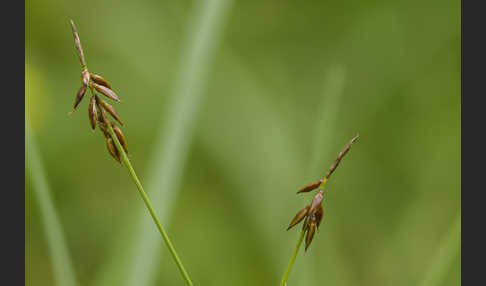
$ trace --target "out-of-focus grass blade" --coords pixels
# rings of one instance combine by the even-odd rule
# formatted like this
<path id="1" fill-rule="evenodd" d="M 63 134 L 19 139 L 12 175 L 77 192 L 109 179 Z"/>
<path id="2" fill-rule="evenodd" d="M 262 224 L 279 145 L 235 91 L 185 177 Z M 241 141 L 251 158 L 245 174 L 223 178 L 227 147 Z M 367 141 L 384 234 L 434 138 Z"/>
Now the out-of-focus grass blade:
<path id="1" fill-rule="evenodd" d="M 460 244 L 461 236 L 461 215 L 460 210 L 455 220 L 451 225 L 447 233 L 444 235 L 435 255 L 430 262 L 428 269 L 425 273 L 424 277 L 419 286 L 432 286 L 441 285 L 440 282 L 445 278 L 447 271 L 451 266 L 453 260 L 460 252 L 461 242 Z"/>
<path id="2" fill-rule="evenodd" d="M 186 42 L 185 50 L 182 54 L 182 60 L 179 73 L 176 79 L 175 89 L 167 109 L 162 112 L 166 115 L 162 122 L 165 128 L 160 129 L 155 145 L 156 146 L 149 169 L 150 171 L 148 183 L 146 188 L 162 223 L 166 226 L 180 183 L 180 178 L 184 169 L 184 164 L 189 150 L 196 118 L 204 93 L 205 84 L 214 52 L 219 43 L 227 14 L 230 7 L 231 1 L 217 0 L 198 2 L 195 8 L 194 13 L 188 26 L 190 30 Z M 129 265 L 124 270 L 112 271 L 110 275 L 129 275 L 123 280 L 124 285 L 150 285 L 154 282 L 161 248 L 165 247 L 150 217 L 144 207 L 140 203 L 140 215 L 133 240 L 131 246 L 123 250 L 126 255 L 116 256 L 115 260 L 129 261 Z M 177 247 L 177 242 L 173 242 L 184 264 L 183 253 Z M 187 270 L 190 275 L 191 271 L 185 263 Z M 109 280 L 102 279 L 103 284 Z"/>
<path id="3" fill-rule="evenodd" d="M 34 138 L 31 133 L 30 127 L 26 125 L 26 140 L 25 144 L 26 152 L 27 168 L 30 179 L 31 185 L 27 190 L 32 189 L 39 206 L 43 227 L 46 237 L 49 255 L 52 266 L 54 278 L 57 285 L 68 286 L 72 286 L 76 285 L 75 274 L 72 265 L 67 245 L 64 239 L 63 234 L 62 227 L 51 198 L 48 184 Z M 31 195 L 30 191 L 27 195 Z"/>

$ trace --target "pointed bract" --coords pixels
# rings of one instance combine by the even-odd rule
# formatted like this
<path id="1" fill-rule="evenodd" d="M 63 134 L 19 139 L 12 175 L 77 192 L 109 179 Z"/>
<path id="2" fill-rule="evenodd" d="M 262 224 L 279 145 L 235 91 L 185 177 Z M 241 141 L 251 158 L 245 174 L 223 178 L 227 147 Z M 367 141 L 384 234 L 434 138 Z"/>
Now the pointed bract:
<path id="1" fill-rule="evenodd" d="M 114 109 L 112 105 L 109 104 L 105 101 L 101 99 L 99 99 L 99 102 L 105 110 L 109 112 L 113 117 L 116 120 L 123 126 L 123 124 L 115 109 Z"/>
<path id="2" fill-rule="evenodd" d="M 115 133 L 117 137 L 125 152 L 128 154 L 128 151 L 126 139 L 124 135 L 121 130 L 116 124 L 112 123 L 112 126 Z"/>
<path id="3" fill-rule="evenodd" d="M 313 190 L 319 187 L 322 182 L 322 181 L 320 178 L 319 180 L 312 182 L 305 186 L 300 189 L 297 193 L 299 193 L 308 192 Z"/>
<path id="4" fill-rule="evenodd" d="M 86 62 L 84 56 L 83 50 L 81 44 L 78 33 L 73 21 L 71 19 L 70 23 L 71 21 L 72 30 L 74 38 L 76 48 L 78 52 L 78 55 L 80 59 L 81 64 L 84 68 L 86 66 Z"/>
<path id="5" fill-rule="evenodd" d="M 317 225 L 318 230 L 323 217 L 323 208 L 321 203 L 318 208 L 315 214 Z"/>
<path id="6" fill-rule="evenodd" d="M 311 243 L 313 239 L 314 233 L 315 235 L 316 222 L 315 220 L 311 220 L 308 227 L 306 236 L 305 245 L 305 250 L 306 252 Z"/>
<path id="7" fill-rule="evenodd" d="M 121 164 L 121 161 L 119 153 L 115 146 L 113 141 L 112 138 L 107 138 L 107 142 L 106 140 L 108 150 L 111 156 L 114 158 Z"/>
<path id="8" fill-rule="evenodd" d="M 95 131 L 98 114 L 96 105 L 96 101 L 94 96 L 92 96 L 90 101 L 89 108 L 89 116 L 91 127 Z"/>
<path id="9" fill-rule="evenodd" d="M 111 85 L 102 77 L 101 76 L 96 74 L 90 73 L 91 79 L 96 83 L 106 87 L 110 89 L 111 89 Z"/>
<path id="10" fill-rule="evenodd" d="M 76 109 L 80 102 L 83 98 L 86 92 L 86 86 L 84 85 L 82 85 L 78 91 L 75 100 L 74 105 L 74 109 Z"/>
<path id="11" fill-rule="evenodd" d="M 102 85 L 96 83 L 92 83 L 92 86 L 99 92 L 111 99 L 115 101 L 120 101 L 116 94 L 110 89 Z"/>
<path id="12" fill-rule="evenodd" d="M 291 229 L 291 228 L 299 223 L 306 217 L 308 210 L 310 206 L 311 205 L 308 205 L 297 213 L 296 215 L 292 220 L 287 230 Z"/>
<path id="13" fill-rule="evenodd" d="M 319 206 L 321 205 L 323 197 L 323 192 L 324 191 L 320 190 L 313 199 L 312 203 L 311 203 L 308 215 L 314 215 Z"/>

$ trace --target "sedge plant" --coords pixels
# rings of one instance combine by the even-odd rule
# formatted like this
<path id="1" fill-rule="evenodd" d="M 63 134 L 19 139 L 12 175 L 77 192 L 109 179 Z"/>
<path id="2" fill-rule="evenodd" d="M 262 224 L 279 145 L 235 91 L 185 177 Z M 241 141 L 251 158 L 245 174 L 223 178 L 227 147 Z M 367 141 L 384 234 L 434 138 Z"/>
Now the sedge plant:
<path id="1" fill-rule="evenodd" d="M 112 89 L 111 85 L 100 75 L 89 72 L 80 40 L 78 32 L 72 20 L 71 25 L 75 44 L 82 67 L 81 78 L 82 84 L 76 95 L 73 110 L 70 114 L 74 112 L 85 95 L 88 88 L 91 95 L 88 111 L 90 126 L 94 131 L 97 125 L 104 137 L 109 154 L 117 161 L 128 169 L 130 177 L 132 178 L 152 218 L 162 237 L 185 281 L 187 285 L 192 286 L 193 284 L 176 251 L 150 202 L 150 200 L 137 176 L 135 171 L 128 157 L 128 152 L 127 141 L 121 129 L 118 125 L 124 126 L 118 114 L 112 105 L 102 99 L 101 95 L 116 102 L 120 102 L 118 96 Z M 118 124 L 109 119 L 107 112 L 115 119 Z"/>
<path id="2" fill-rule="evenodd" d="M 323 179 L 319 179 L 306 185 L 299 190 L 297 194 L 308 192 L 318 189 L 317 193 L 310 204 L 306 206 L 295 215 L 287 229 L 288 230 L 303 221 L 303 225 L 295 248 L 289 263 L 281 281 L 280 286 L 285 286 L 296 259 L 298 253 L 305 236 L 305 250 L 306 252 L 314 237 L 316 230 L 318 230 L 324 214 L 322 205 L 325 186 L 330 176 L 335 170 L 343 158 L 350 149 L 352 145 L 359 137 L 359 134 L 350 140 L 350 141 L 339 154 L 327 172 Z"/>

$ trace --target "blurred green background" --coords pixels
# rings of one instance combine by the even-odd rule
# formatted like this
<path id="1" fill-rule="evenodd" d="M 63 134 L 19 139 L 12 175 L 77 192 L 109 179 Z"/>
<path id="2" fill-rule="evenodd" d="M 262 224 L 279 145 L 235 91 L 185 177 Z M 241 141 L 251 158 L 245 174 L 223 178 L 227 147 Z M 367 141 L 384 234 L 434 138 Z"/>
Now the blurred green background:
<path id="1" fill-rule="evenodd" d="M 90 72 L 103 74 L 123 101 L 114 105 L 125 124 L 123 128 L 134 166 L 195 285 L 278 285 L 298 239 L 298 229 L 284 231 L 295 213 L 312 200 L 312 194 L 296 195 L 298 188 L 323 176 L 343 146 L 358 133 L 360 137 L 326 185 L 324 221 L 307 253 L 300 252 L 287 285 L 460 285 L 460 70 L 460 1 L 144 1 L 42 1 L 25 1 L 26 110 L 33 137 L 26 142 L 35 145 L 38 157 L 26 152 L 26 285 L 66 285 L 75 280 L 76 285 L 185 285 L 148 214 L 128 172 L 109 156 L 102 133 L 90 131 L 87 110 L 89 97 L 69 116 L 80 81 L 80 68 L 68 19 L 76 22 Z M 55 213 L 50 211 L 47 193 Z M 60 263 L 56 256 L 69 260 Z M 42 188 L 45 195 L 35 195 Z"/>

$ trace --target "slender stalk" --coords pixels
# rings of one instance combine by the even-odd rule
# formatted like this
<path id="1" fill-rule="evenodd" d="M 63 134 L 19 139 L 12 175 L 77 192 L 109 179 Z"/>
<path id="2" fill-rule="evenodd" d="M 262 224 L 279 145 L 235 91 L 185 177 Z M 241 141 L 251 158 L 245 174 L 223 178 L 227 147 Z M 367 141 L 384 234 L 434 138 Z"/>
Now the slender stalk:
<path id="1" fill-rule="evenodd" d="M 190 286 L 194 286 L 178 255 L 167 234 L 156 214 L 148 197 L 148 196 L 144 190 L 140 181 L 137 176 L 135 171 L 131 164 L 129 159 L 117 137 L 110 123 L 106 117 L 106 113 L 101 111 L 103 121 L 104 121 L 107 127 L 108 132 L 113 140 L 118 151 L 124 164 L 127 168 L 131 177 L 135 183 L 140 194 L 155 223 L 165 242 L 175 262 L 186 282 Z M 90 90 L 93 96 L 95 95 L 93 88 L 90 85 Z M 99 106 L 100 109 L 104 107 Z"/>
<path id="2" fill-rule="evenodd" d="M 297 242 L 296 248 L 294 250 L 293 254 L 280 284 L 280 286 L 286 286 L 286 285 L 288 278 L 289 275 L 292 269 L 298 253 L 304 237 L 305 233 L 305 228 L 302 228 L 299 238 Z"/>

